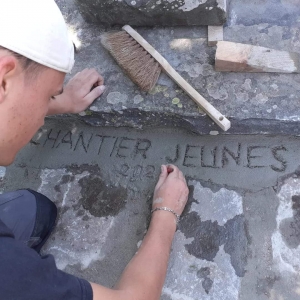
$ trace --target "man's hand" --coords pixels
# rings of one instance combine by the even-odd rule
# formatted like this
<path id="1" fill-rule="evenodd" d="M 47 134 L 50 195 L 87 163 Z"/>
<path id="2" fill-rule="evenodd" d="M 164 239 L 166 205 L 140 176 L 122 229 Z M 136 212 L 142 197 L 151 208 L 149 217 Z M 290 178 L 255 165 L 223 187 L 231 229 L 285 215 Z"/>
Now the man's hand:
<path id="1" fill-rule="evenodd" d="M 105 89 L 103 77 L 94 69 L 84 69 L 84 70 L 76 74 L 68 83 L 64 88 L 63 93 L 50 101 L 48 115 L 67 113 L 79 113 L 83 111 L 97 98 L 103 93 Z"/>
<path id="2" fill-rule="evenodd" d="M 153 202 L 153 209 L 157 207 L 167 207 L 175 211 L 179 216 L 182 213 L 187 202 L 189 191 L 187 185 L 186 180 L 183 174 L 176 166 L 172 165 L 162 165 L 160 177 L 157 184 L 155 188 Z"/>
<path id="3" fill-rule="evenodd" d="M 164 211 L 156 211 L 153 214 L 149 229 L 141 245 L 136 254 L 125 269 L 117 285 L 111 290 L 96 284 L 92 284 L 93 294 L 93 300 L 100 300 L 104 299 L 115 300 L 130 300 L 135 299 L 152 300 L 161 298 L 161 293 L 165 279 L 169 255 L 176 228 L 175 221 L 175 217 L 172 213 Z M 189 192 L 185 178 L 182 172 L 175 165 L 162 165 L 161 174 L 155 189 L 154 195 L 153 208 L 166 206 L 180 214 L 181 214 L 186 204 Z"/>

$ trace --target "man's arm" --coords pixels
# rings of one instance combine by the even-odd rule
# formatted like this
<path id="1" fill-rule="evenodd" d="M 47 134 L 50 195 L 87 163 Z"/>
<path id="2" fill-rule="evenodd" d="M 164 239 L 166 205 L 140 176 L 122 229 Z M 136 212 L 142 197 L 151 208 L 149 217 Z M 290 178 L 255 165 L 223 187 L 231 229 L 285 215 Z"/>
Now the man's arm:
<path id="1" fill-rule="evenodd" d="M 166 274 L 170 250 L 176 227 L 176 218 L 171 212 L 163 211 L 156 211 L 153 214 L 149 229 L 140 248 L 128 265 L 124 271 L 118 284 L 115 286 L 114 290 L 106 288 L 96 284 L 92 284 L 93 294 L 93 300 L 156 300 L 160 299 L 161 294 Z M 155 191 L 154 197 L 153 208 L 158 207 L 167 207 L 174 210 L 177 214 L 181 214 L 187 201 L 188 191 L 187 185 L 183 175 L 176 166 L 172 166 L 174 172 L 168 175 L 166 166 L 163 166 L 161 175 Z"/>
<path id="2" fill-rule="evenodd" d="M 85 69 L 74 76 L 66 85 L 62 94 L 56 97 L 50 101 L 49 108 L 47 115 L 51 115 L 67 113 L 79 113 L 83 111 L 97 98 L 103 93 L 105 89 L 103 77 L 94 69 Z"/>

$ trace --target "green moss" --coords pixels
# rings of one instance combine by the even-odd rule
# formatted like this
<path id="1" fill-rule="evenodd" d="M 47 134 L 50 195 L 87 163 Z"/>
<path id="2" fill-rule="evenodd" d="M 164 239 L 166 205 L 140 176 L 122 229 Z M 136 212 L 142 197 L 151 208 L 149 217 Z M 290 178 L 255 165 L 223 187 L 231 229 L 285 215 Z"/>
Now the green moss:
<path id="1" fill-rule="evenodd" d="M 89 110 L 86 110 L 85 112 L 87 116 L 88 114 L 88 116 L 93 114 L 93 112 Z"/>
<path id="2" fill-rule="evenodd" d="M 197 268 L 197 266 L 195 265 L 190 265 L 189 268 L 192 269 L 196 270 Z"/>
<path id="3" fill-rule="evenodd" d="M 169 89 L 168 88 L 167 86 L 157 85 L 149 92 L 149 94 L 154 95 L 161 92 L 165 92 Z"/>
<path id="4" fill-rule="evenodd" d="M 177 105 L 180 103 L 180 99 L 176 97 L 177 98 L 173 98 L 172 100 L 172 104 Z"/>

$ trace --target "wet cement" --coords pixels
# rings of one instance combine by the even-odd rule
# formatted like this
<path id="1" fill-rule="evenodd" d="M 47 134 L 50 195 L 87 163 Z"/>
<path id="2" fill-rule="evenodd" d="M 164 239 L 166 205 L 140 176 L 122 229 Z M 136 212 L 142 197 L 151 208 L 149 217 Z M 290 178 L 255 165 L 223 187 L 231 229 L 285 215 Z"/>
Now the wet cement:
<path id="1" fill-rule="evenodd" d="M 59 220 L 55 231 L 43 251 L 54 255 L 59 268 L 76 275 L 112 287 L 128 262 L 137 250 L 149 223 L 152 193 L 160 171 L 160 164 L 173 163 L 182 169 L 188 180 L 190 191 L 188 204 L 183 214 L 173 245 L 167 277 L 163 291 L 162 299 L 196 299 L 243 299 L 299 299 L 298 283 L 300 267 L 300 171 L 300 139 L 292 136 L 229 135 L 214 135 L 198 136 L 182 130 L 167 128 L 155 128 L 146 131 L 93 127 L 68 120 L 60 121 L 50 119 L 18 156 L 14 164 L 7 168 L 1 168 L 0 179 L 0 192 L 27 187 L 43 192 L 56 203 L 59 209 Z"/>

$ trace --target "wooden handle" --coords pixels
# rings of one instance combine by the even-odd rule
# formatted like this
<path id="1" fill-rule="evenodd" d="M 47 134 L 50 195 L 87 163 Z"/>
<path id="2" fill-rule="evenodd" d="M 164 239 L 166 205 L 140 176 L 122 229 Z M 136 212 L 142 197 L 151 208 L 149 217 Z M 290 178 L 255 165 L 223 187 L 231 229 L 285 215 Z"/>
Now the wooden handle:
<path id="1" fill-rule="evenodd" d="M 148 53 L 152 55 L 155 60 L 160 64 L 162 68 L 182 89 L 203 109 L 214 121 L 217 125 L 225 131 L 229 129 L 231 125 L 230 121 L 215 108 L 204 98 L 186 81 L 178 74 L 162 55 L 157 52 L 150 44 L 131 27 L 128 25 L 126 25 L 122 28 L 143 47 Z"/>

